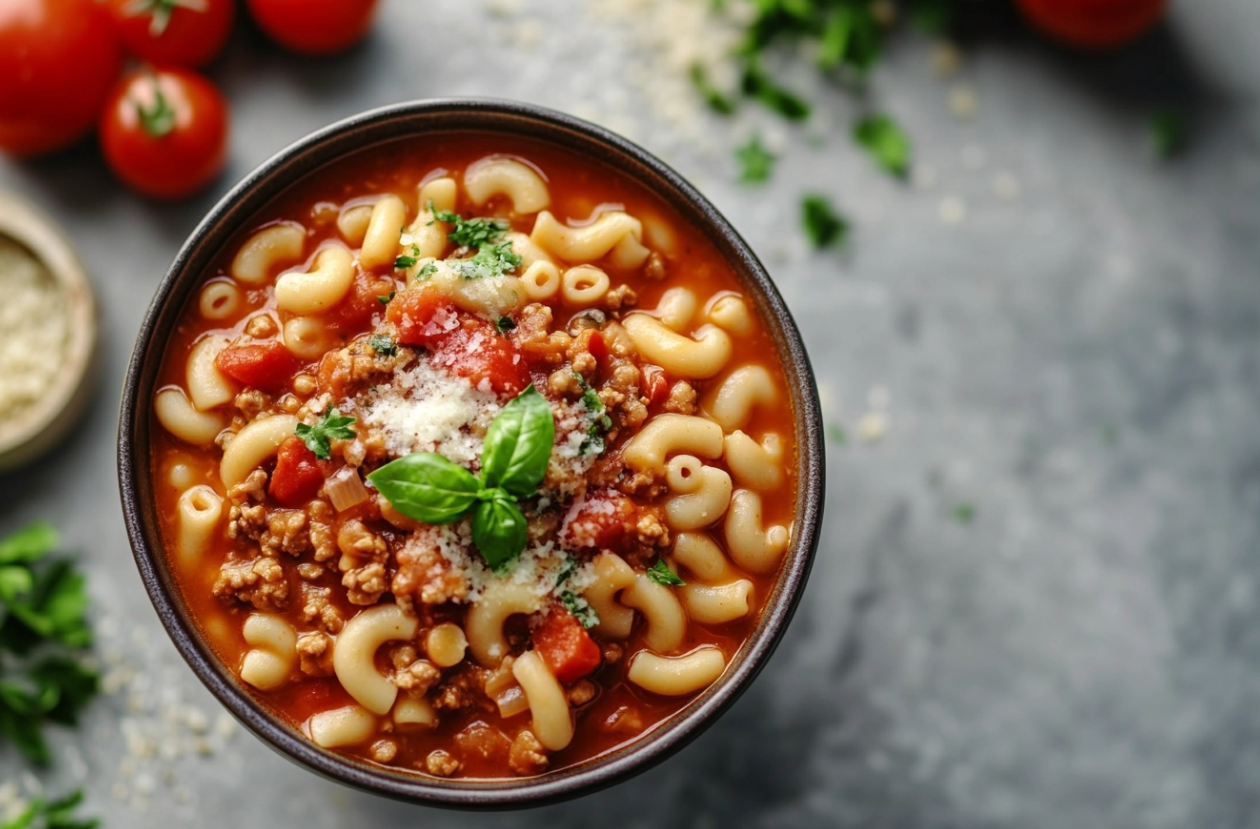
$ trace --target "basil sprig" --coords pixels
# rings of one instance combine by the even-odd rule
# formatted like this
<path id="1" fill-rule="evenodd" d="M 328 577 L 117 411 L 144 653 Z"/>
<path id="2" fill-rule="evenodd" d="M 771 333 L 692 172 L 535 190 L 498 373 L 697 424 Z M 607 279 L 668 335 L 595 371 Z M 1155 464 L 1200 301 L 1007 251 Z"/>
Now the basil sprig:
<path id="1" fill-rule="evenodd" d="M 473 542 L 487 563 L 498 573 L 512 563 L 525 547 L 527 523 L 516 501 L 534 494 L 545 476 L 555 436 L 554 416 L 547 400 L 531 385 L 508 404 L 490 425 L 484 444 L 480 478 L 435 452 L 414 453 L 393 461 L 370 474 L 368 479 L 398 512 L 426 524 L 447 524 L 460 520 L 471 511 Z"/>

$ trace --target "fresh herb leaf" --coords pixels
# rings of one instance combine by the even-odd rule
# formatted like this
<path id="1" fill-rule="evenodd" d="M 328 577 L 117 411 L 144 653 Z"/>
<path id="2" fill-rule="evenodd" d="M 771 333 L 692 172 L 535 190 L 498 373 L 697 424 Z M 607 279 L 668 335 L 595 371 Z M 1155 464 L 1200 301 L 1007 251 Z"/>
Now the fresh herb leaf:
<path id="1" fill-rule="evenodd" d="M 431 261 L 422 266 L 417 273 L 415 278 L 419 281 L 423 281 L 428 279 L 438 271 L 438 267 L 436 263 Z"/>
<path id="2" fill-rule="evenodd" d="M 707 105 L 715 112 L 724 116 L 731 116 L 736 110 L 736 106 L 733 100 L 714 86 L 709 81 L 705 67 L 699 63 L 694 63 L 689 70 L 691 80 L 704 99 Z"/>
<path id="3" fill-rule="evenodd" d="M 880 27 L 871 9 L 871 4 L 846 2 L 835 7 L 826 21 L 815 33 L 819 37 L 818 60 L 819 66 L 824 69 L 833 69 L 847 65 L 861 75 L 867 74 L 880 56 L 882 37 Z"/>
<path id="4" fill-rule="evenodd" d="M 804 197 L 802 201 L 802 222 L 806 235 L 817 250 L 843 243 L 848 231 L 848 221 L 836 212 L 827 197 L 817 194 L 812 194 Z"/>
<path id="5" fill-rule="evenodd" d="M 557 587 L 562 585 L 576 572 L 577 566 L 577 559 L 571 554 L 566 554 L 565 562 L 558 575 L 555 583 Z"/>
<path id="6" fill-rule="evenodd" d="M 789 121 L 802 121 L 809 117 L 812 108 L 803 99 L 775 83 L 758 63 L 750 62 L 745 66 L 741 81 L 742 90 L 747 97 L 754 98 Z"/>
<path id="7" fill-rule="evenodd" d="M 522 262 L 521 257 L 513 252 L 511 241 L 498 244 L 481 247 L 474 256 L 466 259 L 447 260 L 452 269 L 465 279 L 475 279 L 501 276 L 518 268 Z"/>
<path id="8" fill-rule="evenodd" d="M 55 548 L 58 542 L 58 534 L 52 526 L 45 522 L 36 522 L 0 541 L 0 564 L 26 564 L 41 559 Z"/>
<path id="9" fill-rule="evenodd" d="M 398 351 L 398 347 L 395 341 L 387 335 L 381 334 L 372 334 L 369 339 L 369 346 L 376 352 L 382 356 L 388 357 L 396 355 Z"/>
<path id="10" fill-rule="evenodd" d="M 445 524 L 460 520 L 474 505 L 482 488 L 481 484 L 471 472 L 436 453 L 425 452 L 411 454 L 393 461 L 372 472 L 367 478 L 395 509 L 414 520 L 429 524 Z"/>
<path id="11" fill-rule="evenodd" d="M 589 630 L 599 624 L 599 618 L 597 612 L 590 605 L 585 598 L 571 591 L 563 591 L 560 595 L 561 603 L 577 620 L 584 628 Z"/>
<path id="12" fill-rule="evenodd" d="M 513 497 L 502 489 L 492 489 L 490 500 L 483 500 L 478 503 L 473 517 L 472 528 L 473 541 L 491 568 L 497 573 L 503 573 L 516 559 L 525 546 L 527 538 L 527 523 Z"/>
<path id="13" fill-rule="evenodd" d="M 326 460 L 331 457 L 331 439 L 350 440 L 355 437 L 355 433 L 349 426 L 355 422 L 355 417 L 342 416 L 336 408 L 329 406 L 315 425 L 298 424 L 294 432 L 318 458 Z"/>
<path id="14" fill-rule="evenodd" d="M 395 258 L 394 267 L 396 269 L 404 269 L 409 268 L 415 265 L 417 261 L 416 257 L 409 255 L 400 255 Z"/>
<path id="15" fill-rule="evenodd" d="M 495 321 L 496 329 L 501 333 L 505 333 L 514 329 L 517 327 L 517 323 L 507 316 L 501 316 Z"/>
<path id="16" fill-rule="evenodd" d="M 903 177 L 908 175 L 911 151 L 911 145 L 908 137 L 898 124 L 887 115 L 873 114 L 860 119 L 855 125 L 853 131 L 854 140 L 867 151 L 880 167 L 898 177 Z"/>
<path id="17" fill-rule="evenodd" d="M 962 503 L 955 506 L 952 514 L 955 521 L 961 524 L 970 524 L 974 519 L 976 512 L 974 505 L 967 503 Z"/>
<path id="18" fill-rule="evenodd" d="M 679 577 L 671 570 L 663 559 L 658 559 L 656 563 L 650 568 L 646 572 L 647 577 L 652 581 L 658 584 L 666 586 L 683 586 L 687 583 Z"/>
<path id="19" fill-rule="evenodd" d="M 519 499 L 533 494 L 545 476 L 553 447 L 555 430 L 554 417 L 550 404 L 532 384 L 505 407 L 492 423 L 486 435 L 482 457 L 481 479 L 485 487 L 501 487 Z"/>
<path id="20" fill-rule="evenodd" d="M 387 295 L 378 295 L 377 298 L 379 302 L 383 305 L 388 305 L 389 301 L 390 303 L 396 295 L 396 291 L 392 291 Z"/>
<path id="21" fill-rule="evenodd" d="M 1184 144 L 1186 133 L 1184 120 L 1179 112 L 1169 108 L 1161 108 L 1150 115 L 1148 123 L 1151 138 L 1156 154 L 1161 158 L 1168 158 L 1176 154 Z"/>
<path id="22" fill-rule="evenodd" d="M 844 445 L 847 441 L 847 434 L 845 429 L 839 424 L 834 423 L 827 426 L 827 436 L 830 441 L 837 445 Z"/>
<path id="23" fill-rule="evenodd" d="M 31 801 L 26 808 L 0 825 L 0 829 L 96 829 L 100 821 L 94 818 L 86 818 L 76 817 L 73 813 L 83 801 L 83 791 L 79 789 L 59 798 L 49 801 L 41 797 Z"/>
<path id="24" fill-rule="evenodd" d="M 454 225 L 453 229 L 448 233 L 448 241 L 460 247 L 480 247 L 498 242 L 511 225 L 505 220 L 490 218 L 479 218 L 465 219 L 459 214 L 449 211 L 435 210 L 430 201 L 430 208 L 435 220 Z"/>
<path id="25" fill-rule="evenodd" d="M 759 183 L 768 180 L 770 176 L 777 157 L 762 145 L 760 135 L 755 135 L 744 145 L 736 148 L 735 153 L 737 159 L 741 165 L 741 181 L 747 183 Z"/>

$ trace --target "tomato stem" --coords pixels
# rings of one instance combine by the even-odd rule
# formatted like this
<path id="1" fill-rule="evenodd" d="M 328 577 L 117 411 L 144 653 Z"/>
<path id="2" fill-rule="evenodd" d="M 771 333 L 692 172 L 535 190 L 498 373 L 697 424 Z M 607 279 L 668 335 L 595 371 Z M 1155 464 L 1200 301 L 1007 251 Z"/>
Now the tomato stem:
<path id="1" fill-rule="evenodd" d="M 137 16 L 150 13 L 151 19 L 149 34 L 155 38 L 160 37 L 166 29 L 173 13 L 176 8 L 185 8 L 202 14 L 208 10 L 207 0 L 134 0 L 125 8 L 125 13 L 129 16 Z"/>
<path id="2" fill-rule="evenodd" d="M 142 125 L 145 131 L 150 137 L 159 138 L 172 131 L 175 125 L 176 111 L 169 103 L 162 91 L 159 80 L 155 74 L 151 77 L 154 93 L 154 101 L 152 107 L 145 107 L 143 103 L 132 97 L 132 102 L 135 106 Z"/>

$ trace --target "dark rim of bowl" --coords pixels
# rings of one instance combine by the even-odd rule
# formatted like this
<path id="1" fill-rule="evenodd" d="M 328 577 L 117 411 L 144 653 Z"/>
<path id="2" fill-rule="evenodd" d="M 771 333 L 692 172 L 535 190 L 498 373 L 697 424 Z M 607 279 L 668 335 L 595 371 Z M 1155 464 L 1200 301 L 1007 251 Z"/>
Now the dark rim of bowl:
<path id="1" fill-rule="evenodd" d="M 358 114 L 313 133 L 277 153 L 242 180 L 204 218 L 179 251 L 147 311 L 126 376 L 120 412 L 118 459 L 122 506 L 135 561 L 151 601 L 177 649 L 204 684 L 230 712 L 273 749 L 324 776 L 363 790 L 411 802 L 466 808 L 517 808 L 554 802 L 603 788 L 662 761 L 695 738 L 740 696 L 770 658 L 799 603 L 817 546 L 824 498 L 824 456 L 821 414 L 812 369 L 796 325 L 769 275 L 743 239 L 708 200 L 667 165 L 628 140 L 580 119 L 534 105 L 490 99 L 434 99 L 387 106 Z M 228 671 L 202 637 L 184 605 L 164 555 L 151 485 L 150 406 L 166 343 L 196 285 L 230 239 L 276 196 L 323 166 L 372 147 L 427 134 L 472 132 L 525 136 L 590 157 L 634 177 L 662 198 L 711 240 L 749 290 L 772 334 L 787 373 L 794 411 L 798 463 L 797 504 L 792 543 L 756 628 L 728 665 L 721 678 L 663 724 L 616 749 L 570 767 L 531 778 L 488 780 L 441 780 L 398 771 L 323 749 L 263 708 Z"/>

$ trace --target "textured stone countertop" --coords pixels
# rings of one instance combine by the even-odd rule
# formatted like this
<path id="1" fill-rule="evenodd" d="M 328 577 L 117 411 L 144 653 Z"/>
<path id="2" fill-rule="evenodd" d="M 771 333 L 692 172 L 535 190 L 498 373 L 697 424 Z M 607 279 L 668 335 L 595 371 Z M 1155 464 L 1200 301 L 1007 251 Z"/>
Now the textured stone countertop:
<path id="1" fill-rule="evenodd" d="M 857 103 L 805 73 L 796 83 L 819 107 L 811 123 L 793 129 L 754 110 L 727 121 L 678 103 L 686 83 L 647 39 L 686 37 L 658 17 L 669 0 L 512 2 L 386 0 L 375 36 L 355 52 L 324 63 L 287 58 L 244 29 L 213 71 L 235 113 L 231 168 L 209 194 L 177 207 L 149 204 L 116 187 L 90 147 L 31 164 L 0 161 L 0 186 L 29 198 L 70 230 L 99 288 L 104 336 L 99 393 L 80 430 L 36 468 L 0 479 L 0 532 L 41 516 L 55 521 L 87 567 L 111 694 L 94 704 L 81 731 L 56 733 L 57 771 L 42 778 L 54 792 L 80 784 L 106 827 L 594 827 L 1126 827 L 1239 827 L 1260 825 L 1260 43 L 1260 6 L 1250 0 L 1182 0 L 1158 32 L 1122 55 L 1079 58 L 1002 24 L 964 44 L 965 64 L 953 78 L 934 74 L 932 41 L 901 36 L 873 77 L 872 100 L 904 123 L 916 142 L 916 173 L 904 184 L 878 172 L 847 138 Z M 385 102 L 449 94 L 512 97 L 573 112 L 628 134 L 688 176 L 723 209 L 773 271 L 815 357 L 828 420 L 849 436 L 829 448 L 827 521 L 813 577 L 792 629 L 766 671 L 730 713 L 691 746 L 647 774 L 592 797 L 532 812 L 472 816 L 395 804 L 323 781 L 277 756 L 227 718 L 167 642 L 132 564 L 115 490 L 117 397 L 132 343 L 152 291 L 187 232 L 230 184 L 287 143 L 336 119 Z M 798 201 L 804 190 L 827 192 L 855 223 L 846 252 L 812 254 L 798 231 Z M 1147 147 L 1146 113 L 1166 102 L 1187 111 L 1194 134 L 1185 154 L 1160 162 Z M 758 130 L 783 158 L 767 187 L 740 186 L 731 149 Z M 20 777 L 17 755 L 0 749 L 0 782 Z"/>

